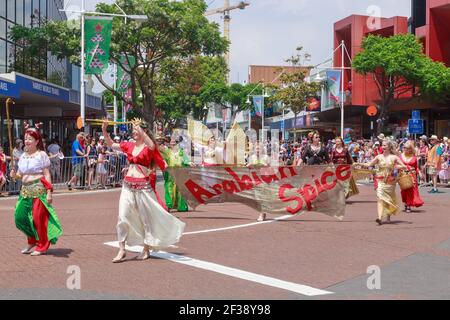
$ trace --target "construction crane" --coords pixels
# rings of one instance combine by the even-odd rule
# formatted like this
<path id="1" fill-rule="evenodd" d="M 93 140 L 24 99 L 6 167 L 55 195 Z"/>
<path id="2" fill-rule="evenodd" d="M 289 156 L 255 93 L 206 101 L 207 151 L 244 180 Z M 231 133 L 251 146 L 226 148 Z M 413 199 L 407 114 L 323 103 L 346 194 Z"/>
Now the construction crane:
<path id="1" fill-rule="evenodd" d="M 226 39 L 230 42 L 230 19 L 231 21 L 230 11 L 237 9 L 241 9 L 242 10 L 246 8 L 246 7 L 250 5 L 251 4 L 245 1 L 241 1 L 236 5 L 230 6 L 230 1 L 228 0 L 224 0 L 224 5 L 223 7 L 207 11 L 207 12 L 203 15 L 208 16 L 216 14 L 223 14 L 224 24 L 224 35 Z M 228 49 L 225 55 L 225 60 L 227 64 L 228 68 L 230 68 L 230 57 Z M 228 81 L 230 81 L 229 75 L 228 77 L 227 75 Z"/>

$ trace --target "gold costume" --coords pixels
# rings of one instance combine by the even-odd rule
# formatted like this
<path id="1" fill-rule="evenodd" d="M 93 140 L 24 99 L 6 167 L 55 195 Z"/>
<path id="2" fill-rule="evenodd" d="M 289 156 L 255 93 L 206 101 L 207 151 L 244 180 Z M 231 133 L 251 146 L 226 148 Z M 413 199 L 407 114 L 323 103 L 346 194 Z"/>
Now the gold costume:
<path id="1" fill-rule="evenodd" d="M 380 158 L 378 166 L 377 181 L 378 179 L 377 196 L 380 202 L 378 206 L 378 212 L 379 220 L 387 216 L 394 215 L 398 213 L 398 202 L 396 192 L 396 181 L 393 175 L 394 164 L 392 161 L 386 162 L 385 159 Z"/>

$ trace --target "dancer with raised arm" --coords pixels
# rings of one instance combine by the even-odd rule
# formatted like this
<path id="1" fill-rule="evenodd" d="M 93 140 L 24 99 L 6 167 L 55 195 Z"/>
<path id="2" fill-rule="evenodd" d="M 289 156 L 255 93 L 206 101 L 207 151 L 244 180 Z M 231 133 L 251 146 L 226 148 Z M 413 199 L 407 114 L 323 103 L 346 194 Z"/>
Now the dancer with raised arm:
<path id="1" fill-rule="evenodd" d="M 150 258 L 150 250 L 158 251 L 159 249 L 166 248 L 178 242 L 183 232 L 185 224 L 170 214 L 160 205 L 153 189 L 150 184 L 152 160 L 159 164 L 162 170 L 166 169 L 166 165 L 162 158 L 154 141 L 149 135 L 148 126 L 144 121 L 136 119 L 133 124 L 133 142 L 114 143 L 107 131 L 108 121 L 104 120 L 102 129 L 107 145 L 115 150 L 121 150 L 126 154 L 130 165 L 123 183 L 119 204 L 119 214 L 117 227 L 118 239 L 120 248 L 117 256 L 113 259 L 113 263 L 122 262 L 126 256 L 125 245 L 135 246 L 142 245 L 144 249 L 137 259 L 145 260 Z"/>
<path id="2" fill-rule="evenodd" d="M 62 229 L 58 218 L 52 206 L 52 196 L 53 188 L 51 182 L 50 166 L 51 166 L 50 160 L 44 149 L 38 124 L 35 128 L 26 127 L 25 138 L 25 151 L 19 159 L 17 172 L 13 169 L 11 172 L 12 179 L 22 179 L 22 186 L 16 206 L 15 215 L 15 221 L 16 227 L 26 235 L 28 239 L 28 246 L 20 252 L 23 254 L 29 254 L 36 256 L 46 254 L 51 244 L 55 244 L 57 240 L 62 234 Z"/>

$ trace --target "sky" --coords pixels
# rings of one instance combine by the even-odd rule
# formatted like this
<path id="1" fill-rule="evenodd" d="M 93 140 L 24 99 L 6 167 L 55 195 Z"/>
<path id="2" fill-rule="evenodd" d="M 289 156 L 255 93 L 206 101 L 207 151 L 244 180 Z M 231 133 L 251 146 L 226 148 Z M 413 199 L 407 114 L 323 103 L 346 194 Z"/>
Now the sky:
<path id="1" fill-rule="evenodd" d="M 297 47 L 302 46 L 311 56 L 310 65 L 317 65 L 328 59 L 333 51 L 333 23 L 353 14 L 357 14 L 390 17 L 399 15 L 409 17 L 411 13 L 411 0 L 266 0 L 246 0 L 251 4 L 244 10 L 235 10 L 231 12 L 231 37 L 230 60 L 231 69 L 230 74 L 231 81 L 243 83 L 248 77 L 248 65 L 286 65 L 285 60 L 294 54 Z M 224 0 L 205 0 L 209 5 L 208 10 L 224 6 Z M 81 5 L 81 0 L 65 0 L 67 8 L 78 9 Z M 86 0 L 87 9 L 94 9 L 96 3 L 103 2 L 112 3 L 114 0 Z M 223 30 L 223 21 L 219 14 L 207 17 L 211 21 L 219 23 L 221 32 Z M 231 5 L 237 4 L 241 0 L 229 0 Z"/>

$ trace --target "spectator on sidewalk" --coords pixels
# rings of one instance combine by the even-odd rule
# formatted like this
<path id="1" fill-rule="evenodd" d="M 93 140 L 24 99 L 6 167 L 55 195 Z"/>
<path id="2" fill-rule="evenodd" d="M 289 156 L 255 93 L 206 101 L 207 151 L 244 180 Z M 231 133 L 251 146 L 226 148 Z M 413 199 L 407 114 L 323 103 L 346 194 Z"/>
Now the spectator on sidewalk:
<path id="1" fill-rule="evenodd" d="M 52 141 L 52 142 L 48 147 L 47 149 L 51 163 L 50 171 L 51 173 L 53 183 L 58 183 L 61 179 L 61 161 L 64 157 L 59 142 L 58 137 L 55 137 Z"/>
<path id="2" fill-rule="evenodd" d="M 67 184 L 69 190 L 72 190 L 72 184 L 76 185 L 79 179 L 81 181 L 85 170 L 84 167 L 85 160 L 88 156 L 85 151 L 84 146 L 85 134 L 81 132 L 76 136 L 76 140 L 72 143 L 72 156 L 73 176 Z"/>
<path id="3" fill-rule="evenodd" d="M 442 160 L 443 150 L 436 135 L 430 136 L 430 142 L 431 148 L 428 153 L 427 160 L 427 165 L 426 163 L 428 173 L 432 179 L 433 187 L 428 193 L 438 193 L 437 184 L 437 180 L 439 172 L 442 166 Z"/>
<path id="4" fill-rule="evenodd" d="M 7 166 L 6 163 L 8 162 L 6 161 L 11 159 L 10 157 L 3 153 L 3 149 L 0 145 L 0 197 L 2 194 L 2 190 L 7 181 L 6 176 L 7 172 Z"/>
<path id="5" fill-rule="evenodd" d="M 93 138 L 91 138 L 88 145 L 86 149 L 86 152 L 88 156 L 88 186 L 87 186 L 89 190 L 93 189 L 92 185 L 94 178 L 94 174 L 95 174 L 98 157 L 97 145 L 96 144 L 96 140 L 93 136 Z"/>

